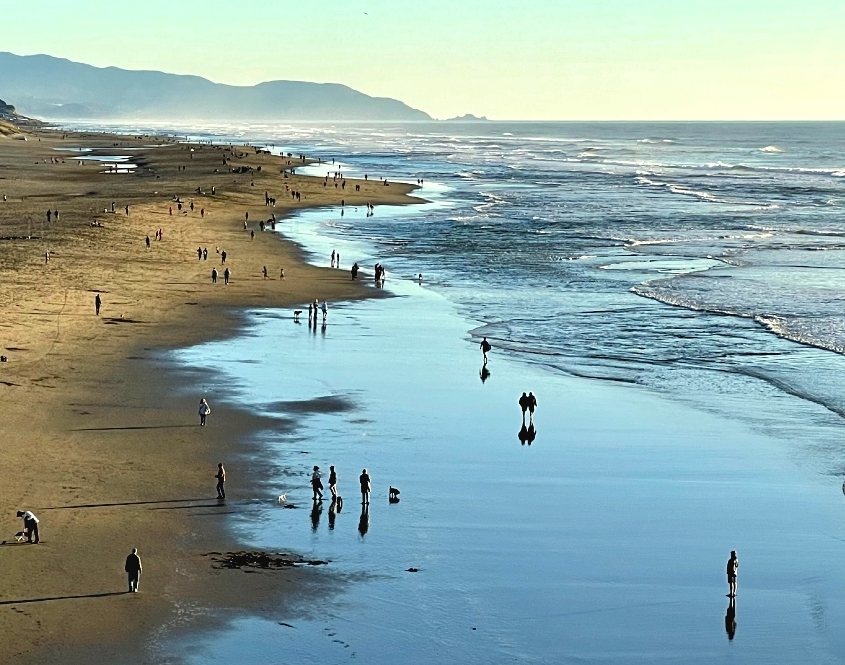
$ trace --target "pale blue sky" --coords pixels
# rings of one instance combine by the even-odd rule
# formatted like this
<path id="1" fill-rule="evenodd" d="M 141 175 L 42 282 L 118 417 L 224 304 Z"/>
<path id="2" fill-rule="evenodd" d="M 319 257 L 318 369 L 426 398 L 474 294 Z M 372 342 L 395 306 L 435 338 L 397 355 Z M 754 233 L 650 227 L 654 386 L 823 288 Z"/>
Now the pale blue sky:
<path id="1" fill-rule="evenodd" d="M 247 85 L 274 78 L 343 83 L 369 94 L 394 97 L 441 118 L 469 112 L 494 118 L 531 119 L 845 119 L 845 0 L 237 0 L 29 0 L 1 5 L 0 49 L 20 54 L 46 53 L 96 65 L 197 74 L 221 82 Z"/>

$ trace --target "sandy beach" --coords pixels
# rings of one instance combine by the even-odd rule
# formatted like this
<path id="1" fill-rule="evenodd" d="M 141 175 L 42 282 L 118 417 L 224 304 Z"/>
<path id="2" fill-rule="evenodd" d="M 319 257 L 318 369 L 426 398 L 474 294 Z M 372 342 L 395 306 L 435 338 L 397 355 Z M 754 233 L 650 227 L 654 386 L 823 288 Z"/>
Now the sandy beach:
<path id="1" fill-rule="evenodd" d="M 364 296 L 368 290 L 350 279 L 346 262 L 341 271 L 305 265 L 296 247 L 257 225 L 274 213 L 283 232 L 285 213 L 293 208 L 414 202 L 410 185 L 349 180 L 345 190 L 319 178 L 282 174 L 299 163 L 244 147 L 193 146 L 155 138 L 61 133 L 47 130 L 29 133 L 26 141 L 0 135 L 0 283 L 0 346 L 8 361 L 0 364 L 5 450 L 0 467 L 6 523 L 2 553 L 5 574 L 0 578 L 0 659 L 51 663 L 61 651 L 61 662 L 145 662 L 140 642 L 167 621 L 201 615 L 204 607 L 253 606 L 277 602 L 313 577 L 312 568 L 300 567 L 254 575 L 215 568 L 209 554 L 234 547 L 220 523 L 228 508 L 214 499 L 214 469 L 244 432 L 266 425 L 260 417 L 213 407 L 209 427 L 200 429 L 195 409 L 201 395 L 149 361 L 160 350 L 227 336 L 247 307 L 285 307 Z M 22 528 L 16 510 L 32 510 L 40 519 L 40 545 L 16 544 L 13 534 Z M 140 595 L 125 593 L 124 558 L 136 546 L 144 564 Z M 110 173 L 108 162 L 85 158 L 124 156 L 129 172 Z M 234 484 L 240 497 L 250 493 L 248 478 Z M 265 190 L 277 200 L 275 208 L 264 206 Z M 197 260 L 197 247 L 208 248 L 208 260 Z M 59 220 L 47 221 L 46 210 L 60 210 Z M 217 285 L 210 283 L 211 268 L 221 271 Z M 98 317 L 93 304 L 98 292 L 103 304 Z M 230 173 L 230 167 L 253 167 L 248 173 Z M 231 283 L 224 286 L 222 272 L 231 269 Z M 179 211 L 173 197 L 182 197 L 184 211 Z M 216 248 L 228 253 L 224 267 Z M 244 213 L 249 213 L 249 230 L 243 230 Z M 297 202 L 284 189 L 301 192 Z"/>

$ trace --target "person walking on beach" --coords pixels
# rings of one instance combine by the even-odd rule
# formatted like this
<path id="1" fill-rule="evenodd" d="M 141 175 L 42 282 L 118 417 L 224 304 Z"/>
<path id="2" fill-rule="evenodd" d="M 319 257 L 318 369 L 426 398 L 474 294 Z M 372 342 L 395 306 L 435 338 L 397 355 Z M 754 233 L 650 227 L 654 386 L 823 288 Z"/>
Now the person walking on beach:
<path id="1" fill-rule="evenodd" d="M 335 268 L 336 262 L 336 253 L 334 249 L 331 254 L 331 261 L 330 266 L 331 268 Z"/>
<path id="2" fill-rule="evenodd" d="M 365 467 L 359 477 L 360 486 L 362 498 L 362 504 L 366 505 L 370 503 L 369 499 L 371 488 L 371 480 L 366 468 Z"/>
<path id="3" fill-rule="evenodd" d="M 483 363 L 486 367 L 487 361 L 488 363 L 488 358 L 487 354 L 492 348 L 486 337 L 482 337 L 484 338 L 480 344 L 480 348 L 483 354 Z"/>
<path id="4" fill-rule="evenodd" d="M 329 487 L 333 502 L 337 500 L 338 496 L 337 487 L 337 475 L 334 466 L 330 466 Z"/>
<path id="5" fill-rule="evenodd" d="M 321 306 L 323 323 L 324 322 L 325 324 L 327 317 L 327 301 L 324 300 Z"/>
<path id="6" fill-rule="evenodd" d="M 146 248 L 149 249 L 150 249 L 151 245 L 151 242 L 149 236 L 147 235 L 145 239 Z"/>
<path id="7" fill-rule="evenodd" d="M 205 427 L 206 423 L 207 416 L 211 414 L 211 410 L 205 398 L 201 398 L 199 405 L 198 414 L 200 418 L 200 425 Z"/>
<path id="8" fill-rule="evenodd" d="M 522 412 L 522 416 L 523 426 L 525 425 L 525 421 L 526 413 L 528 409 L 528 402 L 529 398 L 526 392 L 523 392 L 521 397 L 519 398 L 518 402 Z"/>
<path id="9" fill-rule="evenodd" d="M 224 269 L 224 285 L 228 285 L 229 283 L 231 273 L 230 272 L 229 268 Z"/>
<path id="10" fill-rule="evenodd" d="M 738 559 L 736 551 L 731 551 L 730 557 L 727 563 L 726 571 L 729 588 L 729 592 L 728 597 L 735 598 L 736 595 L 737 585 Z"/>
<path id="11" fill-rule="evenodd" d="M 226 475 L 225 470 L 222 463 L 218 463 L 218 469 L 215 477 L 217 480 L 216 490 L 218 499 L 225 499 L 225 485 Z"/>
<path id="12" fill-rule="evenodd" d="M 142 570 L 142 566 L 140 558 L 137 553 L 137 548 L 133 548 L 131 553 L 127 556 L 124 568 L 128 578 L 129 592 L 137 593 L 139 589 L 139 581 Z"/>
<path id="13" fill-rule="evenodd" d="M 533 422 L 533 417 L 535 409 L 537 405 L 537 400 L 532 391 L 527 394 L 527 406 L 529 413 L 529 419 L 532 424 Z"/>
<path id="14" fill-rule="evenodd" d="M 39 520 L 30 510 L 22 511 L 18 510 L 16 516 L 23 519 L 24 532 L 27 538 L 28 543 L 38 544 L 40 542 L 39 527 Z"/>
<path id="15" fill-rule="evenodd" d="M 211 272 L 211 279 L 213 284 L 217 283 L 218 276 L 218 272 L 216 268 L 213 268 Z"/>
<path id="16" fill-rule="evenodd" d="M 323 495 L 322 494 L 323 485 L 321 479 L 321 473 L 318 466 L 315 465 L 310 480 L 313 492 L 312 499 L 314 501 L 322 500 Z"/>
<path id="17" fill-rule="evenodd" d="M 265 280 L 268 279 L 268 271 L 266 266 L 263 266 L 263 277 Z"/>
<path id="18" fill-rule="evenodd" d="M 220 254 L 221 258 L 221 264 L 225 264 L 226 262 L 227 253 L 224 249 Z"/>
<path id="19" fill-rule="evenodd" d="M 356 261 L 351 268 L 351 276 L 352 280 L 356 280 L 359 269 L 360 269 Z"/>
<path id="20" fill-rule="evenodd" d="M 102 303 L 102 301 L 99 292 L 95 297 L 95 312 L 97 316 L 99 316 Z"/>

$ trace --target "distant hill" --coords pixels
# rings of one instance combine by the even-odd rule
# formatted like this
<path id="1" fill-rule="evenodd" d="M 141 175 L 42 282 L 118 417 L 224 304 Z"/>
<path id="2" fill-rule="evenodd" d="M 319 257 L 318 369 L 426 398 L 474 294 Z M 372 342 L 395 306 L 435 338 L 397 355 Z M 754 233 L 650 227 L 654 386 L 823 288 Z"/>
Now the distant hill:
<path id="1" fill-rule="evenodd" d="M 219 84 L 197 76 L 178 75 L 159 72 L 126 70 L 114 67 L 100 68 L 46 55 L 22 56 L 0 51 L 0 85 L 7 98 L 14 99 L 19 111 L 27 115 L 47 119 L 71 119 L 226 120 L 269 121 L 279 120 L 338 121 L 356 120 L 379 121 L 431 120 L 429 115 L 394 99 L 368 96 L 344 85 L 289 81 L 271 81 L 252 86 L 235 86 Z"/>
<path id="2" fill-rule="evenodd" d="M 479 117 L 468 113 L 464 115 L 447 119 L 447 122 L 488 122 L 488 118 L 484 116 Z"/>
<path id="3" fill-rule="evenodd" d="M 0 118 L 5 119 L 13 118 L 17 113 L 15 107 L 7 103 L 0 99 Z"/>

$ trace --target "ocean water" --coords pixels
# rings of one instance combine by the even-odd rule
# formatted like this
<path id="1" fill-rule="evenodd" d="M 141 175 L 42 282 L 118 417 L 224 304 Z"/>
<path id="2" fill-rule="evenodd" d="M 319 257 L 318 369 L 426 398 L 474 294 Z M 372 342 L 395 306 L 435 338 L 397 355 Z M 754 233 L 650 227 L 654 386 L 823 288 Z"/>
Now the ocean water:
<path id="1" fill-rule="evenodd" d="M 329 242 L 354 239 L 371 263 L 379 259 L 392 273 L 409 277 L 423 272 L 426 283 L 458 306 L 463 316 L 478 323 L 474 336 L 487 335 L 499 349 L 568 374 L 636 383 L 709 408 L 739 402 L 733 411 L 764 428 L 792 428 L 793 413 L 769 406 L 785 392 L 824 405 L 832 414 L 826 424 L 838 428 L 845 404 L 839 385 L 845 341 L 842 288 L 845 284 L 845 125 L 840 123 L 626 124 L 484 124 L 387 127 L 291 128 L 284 137 L 299 149 L 348 162 L 346 172 L 429 182 L 420 192 L 437 203 L 411 215 L 326 215 L 317 232 Z M 749 393 L 761 399 L 754 409 L 747 408 Z"/>
<path id="2" fill-rule="evenodd" d="M 295 618 L 239 617 L 223 631 L 183 638 L 173 647 L 197 663 L 235 663 L 247 653 L 254 663 L 391 662 L 839 662 L 845 649 L 834 628 L 845 614 L 842 507 L 845 321 L 841 286 L 845 286 L 845 124 L 705 124 L 443 123 L 383 126 L 255 126 L 192 129 L 192 137 L 248 141 L 338 161 L 347 174 L 424 183 L 419 193 L 432 203 L 411 208 L 319 210 L 299 214 L 279 227 L 324 266 L 336 248 L 344 265 L 384 263 L 393 299 L 331 305 L 329 325 L 314 332 L 293 324 L 288 312 L 254 311 L 242 336 L 176 353 L 181 363 L 216 368 L 221 380 L 201 390 L 301 424 L 295 434 L 261 433 L 262 443 L 280 472 L 266 494 L 287 492 L 300 511 L 268 505 L 231 523 L 246 543 L 261 548 L 288 548 L 329 560 L 343 590 L 303 607 Z M 310 506 L 307 476 L 311 464 L 337 464 L 348 503 L 329 528 L 329 507 Z M 724 558 L 737 548 L 742 562 L 736 638 L 725 635 Z M 400 505 L 379 497 L 365 516 L 355 498 L 355 478 L 363 465 L 370 469 L 381 496 L 392 483 L 404 490 Z M 536 442 L 520 445 L 517 395 L 530 388 L 540 397 Z M 494 345 L 489 378 L 481 382 L 478 343 L 484 334 Z M 309 410 L 307 404 L 330 398 L 339 406 L 334 414 Z M 307 170 L 321 175 L 338 167 L 327 164 Z"/>

